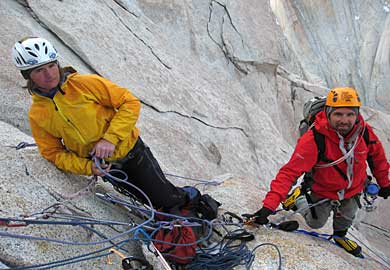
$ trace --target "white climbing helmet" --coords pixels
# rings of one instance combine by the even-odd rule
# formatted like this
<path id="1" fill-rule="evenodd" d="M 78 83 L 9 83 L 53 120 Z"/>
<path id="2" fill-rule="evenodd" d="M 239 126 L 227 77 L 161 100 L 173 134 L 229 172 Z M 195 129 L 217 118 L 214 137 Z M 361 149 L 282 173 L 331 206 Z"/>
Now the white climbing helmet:
<path id="1" fill-rule="evenodd" d="M 57 51 L 51 43 L 45 39 L 36 37 L 30 37 L 17 42 L 16 42 L 12 50 L 12 55 L 14 63 L 18 69 L 22 71 L 31 69 L 57 60 L 59 55 Z"/>

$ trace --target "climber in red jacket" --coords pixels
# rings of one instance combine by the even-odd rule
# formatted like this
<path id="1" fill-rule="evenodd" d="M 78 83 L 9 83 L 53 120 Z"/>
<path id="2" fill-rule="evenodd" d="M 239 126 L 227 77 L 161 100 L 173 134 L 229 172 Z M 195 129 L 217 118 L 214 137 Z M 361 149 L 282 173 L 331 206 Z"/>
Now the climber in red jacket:
<path id="1" fill-rule="evenodd" d="M 271 188 L 263 201 L 263 207 L 253 215 L 255 222 L 259 224 L 267 224 L 269 214 L 270 216 L 282 201 L 290 201 L 289 205 L 283 205 L 286 210 L 298 210 L 304 217 L 309 226 L 316 229 L 324 226 L 333 210 L 333 239 L 337 244 L 356 256 L 361 255 L 361 247 L 355 242 L 345 237 L 355 217 L 360 204 L 360 196 L 364 189 L 367 178 L 367 161 L 374 176 L 380 188 L 378 195 L 386 199 L 390 194 L 389 167 L 382 144 L 373 131 L 372 127 L 367 124 L 359 113 L 361 102 L 357 93 L 353 88 L 345 88 L 334 88 L 328 93 L 324 110 L 316 115 L 314 126 L 299 139 L 296 147 L 289 161 L 280 170 L 271 184 Z M 310 193 L 305 195 L 299 187 L 293 191 L 291 195 L 287 196 L 291 187 L 298 177 L 311 171 L 311 178 Z M 320 153 L 317 137 L 323 137 L 324 153 Z M 310 209 L 308 201 L 312 204 L 323 200 L 324 202 Z M 368 145 L 365 141 L 364 136 L 368 136 Z"/>

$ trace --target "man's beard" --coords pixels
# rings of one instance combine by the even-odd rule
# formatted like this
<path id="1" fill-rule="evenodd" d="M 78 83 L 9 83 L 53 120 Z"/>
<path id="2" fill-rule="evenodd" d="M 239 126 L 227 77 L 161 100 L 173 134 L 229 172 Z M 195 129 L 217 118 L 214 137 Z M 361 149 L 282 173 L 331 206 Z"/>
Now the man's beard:
<path id="1" fill-rule="evenodd" d="M 348 125 L 342 124 L 344 125 L 337 125 L 336 128 L 337 132 L 342 135 L 344 136 L 346 135 L 352 130 L 353 126 L 354 125 Z"/>

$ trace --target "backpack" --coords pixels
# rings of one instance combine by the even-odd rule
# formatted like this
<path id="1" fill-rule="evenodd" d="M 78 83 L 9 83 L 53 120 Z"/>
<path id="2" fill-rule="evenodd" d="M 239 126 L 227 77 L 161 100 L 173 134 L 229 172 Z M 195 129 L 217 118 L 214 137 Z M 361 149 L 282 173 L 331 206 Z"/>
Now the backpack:
<path id="1" fill-rule="evenodd" d="M 218 208 L 222 204 L 213 198 L 208 194 L 203 194 L 196 188 L 192 186 L 185 186 L 182 188 L 189 196 L 189 202 L 185 206 L 185 208 L 197 213 L 197 217 L 203 219 L 212 220 L 216 218 L 218 213 Z"/>
<path id="2" fill-rule="evenodd" d="M 159 229 L 153 238 L 157 240 L 154 244 L 155 246 L 169 262 L 180 265 L 185 265 L 191 262 L 195 256 L 197 246 L 196 241 L 200 239 L 205 233 L 203 225 L 201 226 L 182 226 L 183 224 L 180 220 L 172 224 L 180 226 L 172 226 L 169 228 L 165 228 Z M 186 217 L 191 221 L 197 222 L 200 219 L 204 219 L 211 220 L 217 217 L 218 206 L 222 205 L 208 194 L 202 194 L 197 188 L 190 186 L 186 186 L 182 188 L 188 195 L 189 199 L 185 206 L 177 208 L 173 208 L 169 210 L 169 213 Z M 157 220 L 167 220 L 168 218 L 157 216 Z M 163 244 L 159 241 L 168 242 Z"/>
<path id="3" fill-rule="evenodd" d="M 306 102 L 304 103 L 303 112 L 303 118 L 300 122 L 299 126 L 299 130 L 300 136 L 301 136 L 309 130 L 313 124 L 316 116 L 320 111 L 324 110 L 326 99 L 328 97 L 325 96 L 321 97 L 314 97 Z"/>
<path id="4" fill-rule="evenodd" d="M 165 242 L 167 243 L 158 242 L 154 242 L 156 249 L 161 252 L 165 259 L 175 264 L 184 265 L 190 263 L 196 255 L 197 242 L 197 237 L 194 230 L 192 226 L 180 226 L 183 224 L 179 221 L 172 225 L 180 225 L 178 226 L 172 226 L 169 228 L 163 228 L 157 231 L 157 232 L 153 238 L 156 240 Z"/>

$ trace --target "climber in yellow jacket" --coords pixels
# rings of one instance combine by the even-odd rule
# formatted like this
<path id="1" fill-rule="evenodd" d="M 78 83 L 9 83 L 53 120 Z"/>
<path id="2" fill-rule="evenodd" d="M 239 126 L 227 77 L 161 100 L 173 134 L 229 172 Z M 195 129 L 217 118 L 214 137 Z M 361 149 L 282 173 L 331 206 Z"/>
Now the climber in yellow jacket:
<path id="1" fill-rule="evenodd" d="M 14 63 L 27 81 L 27 86 L 32 98 L 32 104 L 29 113 L 29 117 L 32 134 L 37 144 L 41 155 L 62 170 L 78 174 L 104 176 L 103 172 L 99 170 L 91 158 L 94 156 L 109 162 L 104 168 L 107 173 L 111 167 L 121 169 L 127 173 L 130 181 L 148 195 L 154 206 L 168 209 L 185 203 L 187 199 L 187 193 L 180 188 L 176 187 L 166 179 L 157 161 L 153 156 L 149 148 L 144 144 L 139 135 L 139 131 L 136 125 L 140 112 L 141 102 L 127 89 L 119 86 L 101 76 L 89 74 L 79 74 L 71 67 L 61 68 L 58 61 L 58 53 L 49 41 L 42 38 L 27 38 L 15 43 L 12 52 Z"/>

